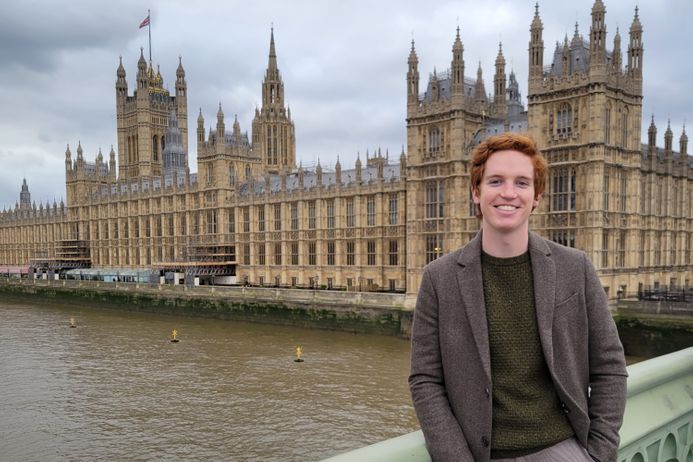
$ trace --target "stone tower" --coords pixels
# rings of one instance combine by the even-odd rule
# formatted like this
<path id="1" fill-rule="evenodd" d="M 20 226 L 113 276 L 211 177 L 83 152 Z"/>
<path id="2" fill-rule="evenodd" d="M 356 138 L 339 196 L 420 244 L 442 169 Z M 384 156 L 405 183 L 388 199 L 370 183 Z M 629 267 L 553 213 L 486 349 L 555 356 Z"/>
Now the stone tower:
<path id="1" fill-rule="evenodd" d="M 187 86 L 181 60 L 176 72 L 175 96 L 171 96 L 168 90 L 164 88 L 163 79 L 158 69 L 155 73 L 152 64 L 146 62 L 141 49 L 136 80 L 137 86 L 132 96 L 128 96 L 128 87 L 126 79 L 126 73 L 121 60 L 117 70 L 116 91 L 117 127 L 118 135 L 118 162 L 120 179 L 141 178 L 160 176 L 163 172 L 163 154 L 165 147 L 165 134 L 169 124 L 168 120 L 170 112 L 175 110 L 184 152 L 188 153 L 187 126 Z"/>
<path id="2" fill-rule="evenodd" d="M 290 110 L 285 106 L 284 95 L 284 85 L 277 64 L 274 37 L 272 28 L 271 33 L 268 65 L 262 85 L 262 107 L 256 112 L 252 125 L 252 148 L 256 155 L 260 157 L 265 171 L 272 173 L 277 173 L 282 170 L 295 168 L 295 132 Z"/>
<path id="3" fill-rule="evenodd" d="M 627 69 L 622 68 L 620 33 L 616 33 L 612 50 L 607 50 L 606 8 L 601 0 L 595 0 L 591 14 L 592 18 L 588 40 L 581 36 L 576 23 L 573 39 L 556 42 L 552 65 L 543 67 L 543 28 L 537 5 L 530 29 L 529 55 L 528 116 L 529 132 L 537 141 L 549 163 L 549 179 L 538 214 L 533 215 L 532 227 L 558 243 L 588 250 L 589 256 L 600 270 L 626 262 L 606 257 L 609 250 L 623 249 L 637 245 L 629 230 L 636 227 L 635 218 L 637 213 L 641 154 L 640 138 L 642 94 L 642 31 L 636 10 L 631 30 Z"/>
<path id="4" fill-rule="evenodd" d="M 430 77 L 424 94 L 419 94 L 418 60 L 413 41 L 408 59 L 407 86 L 407 151 L 406 168 L 407 240 L 406 245 L 407 265 L 407 287 L 418 287 L 422 269 L 427 263 L 441 255 L 466 243 L 469 235 L 478 229 L 478 223 L 470 203 L 468 165 L 469 155 L 489 115 L 497 108 L 507 108 L 506 104 L 498 98 L 489 104 L 487 100 L 481 75 L 477 73 L 477 79 L 465 78 L 464 49 L 458 28 L 453 44 L 450 69 L 442 73 L 434 70 Z M 505 96 L 504 82 L 505 76 L 496 75 L 498 90 Z M 504 67 L 499 61 L 498 72 Z"/>
<path id="5" fill-rule="evenodd" d="M 21 188 L 19 208 L 22 210 L 27 210 L 31 208 L 31 197 L 26 180 L 24 177 Z"/>

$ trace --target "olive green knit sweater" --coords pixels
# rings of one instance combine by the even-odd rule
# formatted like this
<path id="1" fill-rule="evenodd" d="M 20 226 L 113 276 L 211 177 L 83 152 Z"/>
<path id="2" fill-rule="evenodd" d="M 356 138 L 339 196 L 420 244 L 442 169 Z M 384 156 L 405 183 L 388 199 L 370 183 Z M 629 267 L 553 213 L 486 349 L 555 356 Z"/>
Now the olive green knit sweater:
<path id="1" fill-rule="evenodd" d="M 482 252 L 482 270 L 484 294 L 488 322 L 493 393 L 492 440 L 492 458 L 518 457 L 535 452 L 571 437 L 574 433 L 566 417 L 561 411 L 559 400 L 548 370 L 538 335 L 531 265 L 529 253 L 510 258 L 496 258 Z"/>

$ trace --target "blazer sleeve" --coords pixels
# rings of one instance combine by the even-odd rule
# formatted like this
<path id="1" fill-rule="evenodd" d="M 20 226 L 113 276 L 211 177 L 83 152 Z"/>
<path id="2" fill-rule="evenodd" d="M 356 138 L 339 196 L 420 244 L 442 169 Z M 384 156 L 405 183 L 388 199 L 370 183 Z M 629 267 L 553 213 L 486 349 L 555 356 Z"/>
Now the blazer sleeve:
<path id="1" fill-rule="evenodd" d="M 608 300 L 594 268 L 588 258 L 583 254 L 585 273 L 585 297 L 587 308 L 589 327 L 589 383 L 590 389 L 588 411 L 590 422 L 587 444 L 588 452 L 602 462 L 616 461 L 619 442 L 619 430 L 622 423 L 626 400 L 626 383 L 627 375 L 624 352 L 613 318 L 608 307 Z"/>
<path id="2" fill-rule="evenodd" d="M 418 294 L 412 330 L 411 353 L 411 372 L 409 378 L 409 385 L 415 410 L 424 435 L 429 453 L 434 461 L 452 461 L 473 462 L 473 458 L 462 430 L 452 411 L 446 392 L 439 337 L 439 308 L 438 299 L 429 268 L 425 268 Z"/>

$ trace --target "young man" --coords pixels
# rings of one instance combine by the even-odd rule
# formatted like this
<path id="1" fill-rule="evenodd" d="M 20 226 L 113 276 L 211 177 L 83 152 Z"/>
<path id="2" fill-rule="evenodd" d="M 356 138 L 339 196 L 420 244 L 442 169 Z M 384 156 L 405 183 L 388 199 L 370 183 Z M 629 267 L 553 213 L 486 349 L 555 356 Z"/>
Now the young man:
<path id="1" fill-rule="evenodd" d="M 530 138 L 510 132 L 488 138 L 473 153 L 471 164 L 471 191 L 483 228 L 465 247 L 439 258 L 425 267 L 416 305 L 412 335 L 411 373 L 409 380 L 414 406 L 433 461 L 486 461 L 493 460 L 532 462 L 565 461 L 616 461 L 620 427 L 624 411 L 627 376 L 623 349 L 607 305 L 607 298 L 594 269 L 584 253 L 541 238 L 528 230 L 529 215 L 538 204 L 546 184 L 547 164 Z"/>

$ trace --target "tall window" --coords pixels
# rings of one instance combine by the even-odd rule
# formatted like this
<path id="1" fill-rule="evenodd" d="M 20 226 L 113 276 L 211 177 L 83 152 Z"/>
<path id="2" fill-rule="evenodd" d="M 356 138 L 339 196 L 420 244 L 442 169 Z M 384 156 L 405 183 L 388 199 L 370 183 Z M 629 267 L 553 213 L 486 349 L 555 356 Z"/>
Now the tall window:
<path id="1" fill-rule="evenodd" d="M 298 230 L 298 205 L 296 202 L 292 202 L 290 206 L 291 222 L 291 230 Z"/>
<path id="2" fill-rule="evenodd" d="M 261 265 L 265 265 L 266 263 L 266 245 L 264 242 L 258 244 L 258 264 Z"/>
<path id="3" fill-rule="evenodd" d="M 367 198 L 367 226 L 375 226 L 376 222 L 376 211 L 375 196 L 369 195 Z"/>
<path id="4" fill-rule="evenodd" d="M 620 191 L 619 198 L 620 203 L 619 205 L 619 209 L 622 213 L 626 211 L 627 187 L 627 175 L 625 171 L 620 171 L 619 174 Z"/>
<path id="5" fill-rule="evenodd" d="M 559 244 L 569 247 L 575 247 L 575 231 L 571 229 L 562 229 L 560 230 L 555 230 L 551 232 L 551 240 Z"/>
<path id="6" fill-rule="evenodd" d="M 608 105 L 605 109 L 604 127 L 605 143 L 609 144 L 611 141 L 611 107 L 612 106 Z"/>
<path id="7" fill-rule="evenodd" d="M 228 232 L 231 233 L 235 233 L 235 209 L 232 208 L 228 210 Z"/>
<path id="8" fill-rule="evenodd" d="M 316 201 L 313 200 L 308 202 L 308 228 L 311 229 L 315 229 L 316 227 Z"/>
<path id="9" fill-rule="evenodd" d="M 252 174 L 252 170 L 250 166 L 251 165 L 246 165 L 245 170 L 245 180 L 247 181 L 251 178 Z"/>
<path id="10" fill-rule="evenodd" d="M 625 230 L 621 230 L 617 235 L 618 241 L 616 256 L 616 262 L 615 264 L 617 268 L 625 268 L 625 250 L 627 234 Z"/>
<path id="11" fill-rule="evenodd" d="M 558 111 L 557 116 L 557 133 L 560 135 L 567 135 L 571 133 L 572 129 L 572 109 L 570 105 L 566 103 L 561 106 Z"/>
<path id="12" fill-rule="evenodd" d="M 639 236 L 639 243 L 640 241 L 639 249 L 638 254 L 639 252 L 639 266 L 644 268 L 645 264 L 645 248 L 646 244 L 645 233 L 644 231 L 640 231 Z"/>
<path id="13" fill-rule="evenodd" d="M 397 194 L 391 194 L 389 197 L 389 225 L 397 225 L 398 221 L 398 198 Z"/>
<path id="14" fill-rule="evenodd" d="M 327 223 L 327 229 L 331 229 L 335 227 L 334 204 L 334 199 L 328 199 L 326 201 Z"/>
<path id="15" fill-rule="evenodd" d="M 275 265 L 282 265 L 282 247 L 281 243 L 275 243 L 274 245 L 274 249 Z"/>
<path id="16" fill-rule="evenodd" d="M 575 198 L 576 194 L 575 179 L 575 169 L 555 169 L 551 174 L 552 192 L 551 211 L 564 211 L 575 210 Z"/>
<path id="17" fill-rule="evenodd" d="M 291 245 L 291 261 L 292 265 L 298 265 L 299 263 L 299 243 L 297 242 L 292 242 Z"/>
<path id="18" fill-rule="evenodd" d="M 264 232 L 265 230 L 265 207 L 264 205 L 260 205 L 259 207 L 258 205 L 258 231 L 260 232 Z"/>
<path id="19" fill-rule="evenodd" d="M 207 234 L 216 234 L 217 230 L 217 217 L 216 210 L 208 210 L 207 213 Z"/>
<path id="20" fill-rule="evenodd" d="M 336 265 L 335 264 L 335 242 L 333 241 L 327 241 L 327 265 L 332 266 Z"/>
<path id="21" fill-rule="evenodd" d="M 428 219 L 443 218 L 444 214 L 444 189 L 442 181 L 434 180 L 425 182 L 425 218 Z"/>
<path id="22" fill-rule="evenodd" d="M 274 207 L 274 230 L 277 231 L 281 231 L 281 204 L 275 204 Z"/>
<path id="23" fill-rule="evenodd" d="M 232 164 L 229 168 L 229 184 L 232 186 L 234 186 L 236 181 L 235 169 L 233 165 Z"/>
<path id="24" fill-rule="evenodd" d="M 356 265 L 355 264 L 355 242 L 353 241 L 346 241 L 346 264 L 350 266 Z"/>
<path id="25" fill-rule="evenodd" d="M 442 236 L 435 234 L 427 234 L 426 237 L 426 263 L 430 263 L 432 261 L 436 259 L 441 255 L 443 251 L 442 244 Z"/>
<path id="26" fill-rule="evenodd" d="M 206 168 L 206 174 L 207 184 L 211 184 L 213 180 L 213 164 L 209 163 L 207 163 Z"/>
<path id="27" fill-rule="evenodd" d="M 367 243 L 367 264 L 370 266 L 374 266 L 376 263 L 376 241 L 374 240 L 368 240 Z"/>
<path id="28" fill-rule="evenodd" d="M 243 210 L 243 231 L 246 233 L 250 232 L 250 212 L 249 207 L 244 207 Z"/>
<path id="29" fill-rule="evenodd" d="M 602 247 L 601 264 L 602 268 L 608 268 L 609 234 L 609 230 L 604 229 L 602 232 Z"/>
<path id="30" fill-rule="evenodd" d="M 354 202 L 353 197 L 346 198 L 346 222 L 347 228 L 353 228 L 355 225 L 355 219 Z"/>
<path id="31" fill-rule="evenodd" d="M 429 129 L 428 138 L 428 153 L 430 157 L 434 157 L 438 155 L 441 151 L 443 146 L 443 134 L 441 130 L 437 127 L 433 127 Z"/>
<path id="32" fill-rule="evenodd" d="M 316 265 L 316 242 L 311 240 L 308 244 L 308 264 L 311 265 Z"/>
<path id="33" fill-rule="evenodd" d="M 250 265 L 250 244 L 244 244 L 243 249 L 244 264 L 246 265 Z"/>
<path id="34" fill-rule="evenodd" d="M 628 146 L 628 112 L 625 108 L 623 114 L 622 112 L 621 133 L 621 142 L 622 146 L 627 148 Z"/>
<path id="35" fill-rule="evenodd" d="M 396 240 L 390 240 L 389 243 L 389 265 L 393 266 L 397 266 L 399 264 L 398 255 L 398 241 Z"/>
<path id="36" fill-rule="evenodd" d="M 158 137 L 155 135 L 152 140 L 152 161 L 157 162 L 158 160 Z"/>
<path id="37" fill-rule="evenodd" d="M 604 176 L 603 198 L 604 208 L 604 210 L 607 211 L 609 210 L 609 200 L 610 192 L 609 194 L 610 186 L 610 178 L 608 174 Z"/>

